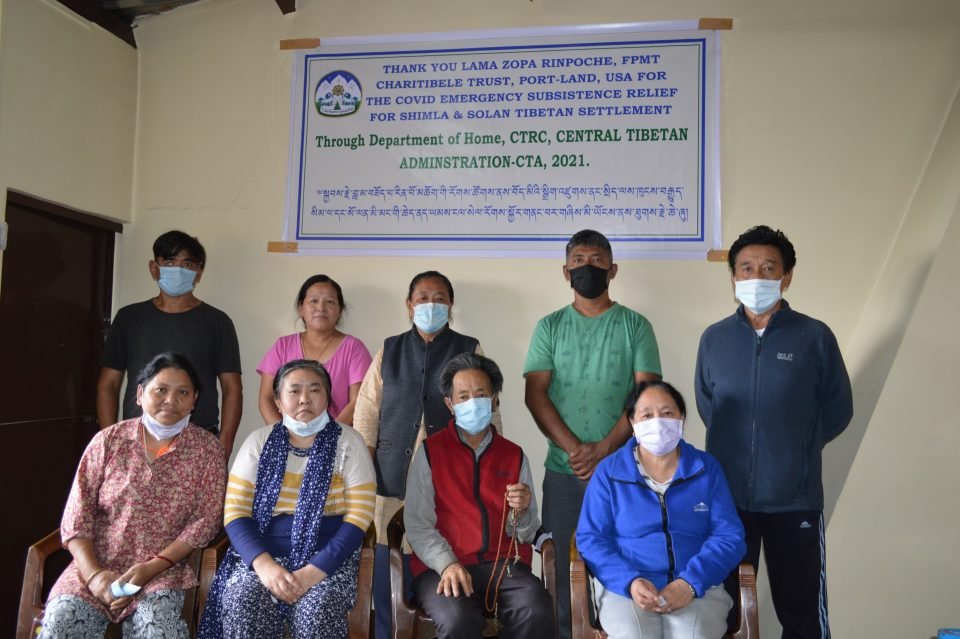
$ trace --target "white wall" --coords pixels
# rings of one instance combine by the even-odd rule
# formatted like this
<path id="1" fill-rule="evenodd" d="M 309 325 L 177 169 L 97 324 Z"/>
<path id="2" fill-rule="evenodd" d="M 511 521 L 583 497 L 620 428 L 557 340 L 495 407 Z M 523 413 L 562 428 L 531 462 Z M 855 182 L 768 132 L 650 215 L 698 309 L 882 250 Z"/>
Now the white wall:
<path id="1" fill-rule="evenodd" d="M 630 0 L 457 3 L 425 0 L 303 1 L 295 14 L 284 17 L 269 0 L 213 0 L 143 21 L 136 32 L 140 47 L 133 213 L 118 271 L 121 304 L 156 294 L 145 267 L 154 237 L 177 226 L 199 236 L 208 248 L 209 264 L 198 294 L 234 317 L 240 337 L 247 393 L 241 437 L 259 425 L 254 367 L 275 336 L 293 330 L 293 295 L 306 275 L 326 271 L 343 285 L 350 309 L 345 328 L 375 349 L 383 338 L 407 328 L 403 299 L 410 276 L 435 267 L 452 278 L 457 292 L 455 328 L 480 338 L 489 355 L 501 364 L 508 381 L 503 400 L 506 433 L 524 447 L 539 469 L 546 447 L 522 404 L 522 363 L 535 320 L 572 299 L 561 275 L 562 256 L 547 260 L 289 257 L 265 253 L 266 241 L 280 239 L 287 160 L 291 54 L 278 50 L 282 38 L 696 18 L 708 16 L 734 17 L 735 30 L 721 34 L 723 65 L 721 105 L 724 244 L 750 225 L 765 223 L 785 230 L 797 246 L 799 262 L 788 298 L 797 309 L 830 323 L 848 357 L 857 397 L 857 415 L 872 416 L 828 448 L 827 463 L 832 622 L 836 637 L 928 636 L 956 615 L 943 593 L 956 593 L 956 519 L 944 518 L 959 482 L 937 465 L 900 457 L 902 442 L 886 410 L 907 405 L 926 417 L 939 451 L 957 450 L 960 432 L 943 419 L 950 407 L 930 400 L 924 385 L 895 384 L 898 369 L 923 362 L 931 379 L 956 379 L 956 366 L 917 348 L 923 315 L 912 313 L 955 207 L 956 93 L 960 77 L 960 5 L 950 0 L 861 0 L 799 3 L 695 0 L 641 6 Z M 615 299 L 646 314 L 658 332 L 666 375 L 691 398 L 696 341 L 705 326 L 734 310 L 726 266 L 701 262 L 623 262 L 612 290 Z M 3 83 L 0 87 L 0 187 L 15 181 L 54 199 L 122 218 L 123 194 L 97 187 L 104 171 L 95 171 L 93 187 L 59 167 L 47 168 L 39 153 L 23 167 L 12 166 L 8 149 L 24 147 L 23 135 L 8 125 L 9 73 L 20 78 L 16 93 L 21 109 L 54 90 L 29 80 L 51 66 L 8 55 L 35 47 L 10 34 L 12 19 L 31 26 L 64 23 L 43 0 L 3 0 Z M 885 470 L 904 461 L 917 488 L 936 483 L 944 492 L 931 501 L 900 491 L 880 518 L 876 506 L 887 495 Z M 125 52 L 105 49 L 69 77 L 98 75 L 103 65 L 120 64 L 119 76 L 136 78 Z M 779 633 L 769 599 L 761 588 L 763 636 Z M 43 39 L 59 62 L 73 55 L 74 33 L 63 46 L 54 38 Z M 876 561 L 883 552 L 912 556 L 923 541 L 922 562 Z M 687 439 L 702 446 L 702 425 L 691 415 Z M 79 135 L 75 127 L 65 127 L 43 145 Z M 88 115 L 110 108 L 87 93 Z M 884 518 L 907 518 L 912 527 L 877 525 Z M 935 289 L 956 304 L 956 286 Z M 957 342 L 945 326 L 938 333 L 954 350 Z M 128 82 L 109 90 L 123 103 Z M 110 140 L 112 127 L 98 123 L 95 129 Z M 942 557 L 943 569 L 929 571 L 933 557 Z M 36 130 L 38 116 L 20 116 Z M 122 135 L 129 120 L 116 117 Z M 922 615 L 911 612 L 923 597 Z M 129 188 L 118 176 L 116 189 Z"/>
<path id="2" fill-rule="evenodd" d="M 111 34 L 85 21 L 52 0 L 3 0 L 0 36 L 0 205 L 4 204 L 8 187 L 44 199 L 120 221 L 129 221 L 131 213 L 137 86 L 137 51 Z"/>

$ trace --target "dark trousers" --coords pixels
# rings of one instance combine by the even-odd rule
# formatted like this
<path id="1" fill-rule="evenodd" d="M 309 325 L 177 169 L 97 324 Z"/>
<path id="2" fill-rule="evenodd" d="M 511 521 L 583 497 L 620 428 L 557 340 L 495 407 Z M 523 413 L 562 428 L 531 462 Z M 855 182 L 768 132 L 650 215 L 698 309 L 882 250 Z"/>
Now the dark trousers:
<path id="1" fill-rule="evenodd" d="M 563 639 L 571 639 L 571 624 L 569 578 L 569 547 L 577 526 L 587 483 L 579 479 L 575 475 L 560 473 L 547 469 L 544 474 L 543 493 L 542 523 L 545 530 L 552 533 L 556 551 L 555 558 L 556 577 L 558 638 Z"/>
<path id="2" fill-rule="evenodd" d="M 492 561 L 465 567 L 471 576 L 474 593 L 469 597 L 448 597 L 436 592 L 441 577 L 433 570 L 428 570 L 414 579 L 414 589 L 418 603 L 434 621 L 439 639 L 480 639 L 486 624 L 484 616 L 484 596 L 495 565 Z M 554 639 L 553 607 L 551 597 L 537 577 L 524 564 L 517 564 L 511 567 L 512 576 L 504 576 L 499 591 L 497 614 L 504 627 L 499 639 Z M 492 591 L 489 600 L 493 601 Z M 502 561 L 496 564 L 502 567 Z"/>
<path id="3" fill-rule="evenodd" d="M 761 513 L 738 511 L 745 529 L 747 550 L 744 560 L 757 568 L 762 548 L 774 606 L 781 627 L 783 639 L 830 639 L 827 609 L 826 570 L 823 511 L 801 511 L 778 513 Z M 725 581 L 726 588 L 736 602 L 736 572 Z"/>
<path id="4" fill-rule="evenodd" d="M 392 639 L 392 607 L 389 556 L 389 547 L 384 544 L 377 544 L 375 550 L 373 595 L 374 601 L 375 639 Z M 413 580 L 410 565 L 409 555 L 403 554 L 404 585 L 407 592 L 405 598 L 409 601 L 413 596 L 411 585 Z"/>

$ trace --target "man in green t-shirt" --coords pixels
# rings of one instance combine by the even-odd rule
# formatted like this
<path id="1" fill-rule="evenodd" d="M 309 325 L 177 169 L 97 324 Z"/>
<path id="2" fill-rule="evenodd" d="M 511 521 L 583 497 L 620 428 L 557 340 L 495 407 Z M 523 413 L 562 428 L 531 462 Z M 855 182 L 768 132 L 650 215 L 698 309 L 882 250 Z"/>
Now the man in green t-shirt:
<path id="1" fill-rule="evenodd" d="M 600 460 L 621 446 L 632 435 L 632 428 L 622 410 L 625 399 L 637 381 L 660 379 L 661 368 L 657 343 L 651 324 L 641 315 L 612 301 L 607 288 L 617 272 L 609 240 L 598 231 L 584 230 L 575 234 L 567 244 L 563 275 L 574 291 L 574 303 L 540 319 L 533 333 L 524 368 L 526 382 L 525 402 L 539 428 L 549 439 L 543 490 L 543 525 L 553 536 L 558 549 L 567 549 L 576 526 L 587 482 Z M 569 583 L 569 555 L 558 550 L 556 565 L 559 634 L 562 639 L 570 638 Z"/>

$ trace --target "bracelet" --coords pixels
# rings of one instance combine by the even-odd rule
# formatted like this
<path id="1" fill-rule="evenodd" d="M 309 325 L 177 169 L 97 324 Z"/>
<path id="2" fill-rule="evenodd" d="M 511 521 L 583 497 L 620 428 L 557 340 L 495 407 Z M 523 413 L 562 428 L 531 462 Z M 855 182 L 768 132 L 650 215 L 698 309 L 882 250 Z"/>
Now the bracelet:
<path id="1" fill-rule="evenodd" d="M 102 567 L 92 573 L 85 581 L 85 585 L 89 588 L 90 584 L 95 577 L 106 570 L 106 567 Z"/>
<path id="2" fill-rule="evenodd" d="M 160 554 L 158 554 L 153 557 L 156 559 L 160 559 L 168 563 L 169 567 L 173 567 L 176 563 L 174 562 L 168 558 Z"/>
<path id="3" fill-rule="evenodd" d="M 695 600 L 697 597 L 697 593 L 694 587 L 688 582 L 684 580 L 687 584 L 690 589 L 692 595 Z"/>

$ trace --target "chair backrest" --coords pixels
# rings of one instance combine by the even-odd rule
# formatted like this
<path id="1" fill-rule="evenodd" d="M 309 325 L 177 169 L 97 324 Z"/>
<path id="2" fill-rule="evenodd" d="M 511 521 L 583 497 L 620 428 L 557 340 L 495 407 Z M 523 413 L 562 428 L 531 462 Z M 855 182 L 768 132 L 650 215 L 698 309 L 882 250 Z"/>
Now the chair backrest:
<path id="1" fill-rule="evenodd" d="M 28 548 L 17 623 L 16 639 L 34 639 L 41 624 L 46 602 L 42 598 L 44 587 L 60 575 L 46 575 L 47 561 L 60 554 L 68 555 L 68 551 L 63 548 L 59 528 Z M 195 635 L 197 588 L 186 590 L 182 614 L 191 635 Z M 195 549 L 185 560 L 195 574 L 199 574 L 202 553 L 200 549 Z"/>
<path id="2" fill-rule="evenodd" d="M 575 535 L 570 538 L 570 586 L 572 639 L 605 639 L 607 635 L 599 626 L 595 627 L 590 620 L 589 574 L 576 546 Z M 759 639 L 759 628 L 755 572 L 753 566 L 744 562 L 738 567 L 739 591 L 738 601 L 734 602 L 738 615 L 738 628 L 736 632 L 726 635 L 725 639 Z"/>

